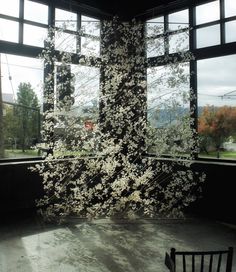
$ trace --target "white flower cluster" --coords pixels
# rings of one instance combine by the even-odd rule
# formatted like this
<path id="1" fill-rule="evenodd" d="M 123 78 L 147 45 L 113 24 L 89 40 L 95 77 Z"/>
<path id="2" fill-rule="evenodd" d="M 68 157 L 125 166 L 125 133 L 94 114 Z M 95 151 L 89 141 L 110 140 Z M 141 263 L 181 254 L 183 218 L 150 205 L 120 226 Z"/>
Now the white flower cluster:
<path id="1" fill-rule="evenodd" d="M 122 23 L 116 18 L 112 21 L 103 21 L 102 26 L 102 32 L 101 57 L 96 64 L 100 69 L 101 77 L 100 90 L 99 115 L 96 124 L 84 126 L 84 121 L 74 114 L 70 114 L 70 110 L 61 108 L 55 109 L 55 102 L 49 94 L 49 110 L 45 111 L 44 123 L 42 132 L 50 150 L 44 161 L 30 169 L 39 173 L 42 177 L 45 193 L 44 197 L 37 202 L 39 209 L 48 220 L 74 215 L 90 218 L 121 215 L 134 217 L 136 215 L 156 216 L 160 215 L 171 216 L 176 216 L 197 197 L 201 182 L 205 179 L 202 175 L 191 170 L 191 153 L 195 147 L 194 132 L 191 128 L 191 117 L 187 114 L 179 119 L 177 124 L 157 130 L 148 125 L 147 121 L 146 74 L 147 64 L 145 50 L 144 24 L 138 22 Z M 170 75 L 166 75 L 166 84 L 180 88 L 186 77 L 177 62 L 172 60 L 172 67 Z M 43 56 L 46 65 L 52 65 L 56 58 L 53 51 L 49 45 Z M 156 157 L 147 157 L 147 148 L 150 144 L 156 147 Z M 177 107 L 175 98 L 179 96 L 180 92 L 169 100 L 168 107 L 173 110 Z M 69 65 L 72 58 L 60 52 L 61 60 Z M 54 80 L 54 76 L 49 73 L 45 89 Z M 168 159 L 158 160 L 157 157 L 168 153 Z M 85 58 L 81 58 L 84 64 L 90 62 Z M 185 54 L 187 56 L 185 60 L 189 60 L 189 55 Z M 188 95 L 184 94 L 185 101 Z"/>

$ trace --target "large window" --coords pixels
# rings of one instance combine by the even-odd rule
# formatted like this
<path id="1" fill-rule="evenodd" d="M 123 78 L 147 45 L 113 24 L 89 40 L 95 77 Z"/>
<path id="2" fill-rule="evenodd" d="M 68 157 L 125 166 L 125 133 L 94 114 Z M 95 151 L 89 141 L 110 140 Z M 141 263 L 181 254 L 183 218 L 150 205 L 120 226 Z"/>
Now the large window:
<path id="1" fill-rule="evenodd" d="M 152 61 L 148 62 L 150 66 L 147 70 L 147 115 L 148 127 L 147 148 L 149 153 L 153 153 L 160 155 L 172 154 L 174 152 L 183 155 L 191 152 L 183 143 L 189 140 L 181 133 L 185 130 L 186 122 L 184 121 L 190 112 L 190 99 L 189 101 L 190 88 L 189 75 L 190 77 L 189 64 L 189 59 L 187 56 L 177 60 L 181 53 L 188 52 L 189 46 L 189 21 L 188 10 L 184 9 L 176 12 L 172 12 L 152 19 L 147 21 L 146 26 L 146 33 L 147 41 L 146 45 L 147 51 L 147 56 Z"/>
<path id="2" fill-rule="evenodd" d="M 188 98 L 189 96 L 189 63 L 179 63 L 175 64 L 148 68 L 147 73 L 147 82 L 148 86 L 147 101 L 148 106 L 147 110 L 148 128 L 151 133 L 148 140 L 148 153 L 155 153 L 161 155 L 170 154 L 174 149 L 180 154 L 189 153 L 190 151 L 184 144 L 186 141 L 188 136 L 182 133 L 186 124 L 185 124 L 184 119 L 190 112 L 190 106 Z"/>
<path id="3" fill-rule="evenodd" d="M 236 42 L 236 1 L 232 0 L 215 0 L 189 7 L 189 9 L 161 13 L 155 17 L 148 20 L 146 30 L 146 49 L 148 61 L 147 78 L 148 114 L 147 114 L 149 125 L 158 132 L 161 127 L 168 127 L 168 122 L 163 122 L 163 110 L 160 110 L 160 105 L 166 104 L 162 99 L 166 97 L 169 104 L 168 91 L 174 90 L 175 84 L 170 88 L 165 88 L 169 84 L 163 81 L 163 70 L 171 78 L 178 78 L 178 71 L 174 75 L 169 71 L 168 62 L 172 62 L 175 57 L 181 61 L 183 54 L 175 54 L 181 52 L 188 52 L 189 49 L 195 58 L 191 60 L 190 71 L 190 86 L 193 93 L 190 105 L 193 107 L 192 115 L 194 122 L 193 128 L 197 129 L 199 137 L 199 148 L 197 156 L 201 158 L 232 160 L 236 159 L 235 137 L 236 131 L 236 106 L 235 102 L 236 92 L 235 72 L 236 52 L 234 43 Z M 148 152 L 155 152 L 153 146 Z M 185 90 L 183 86 L 179 86 L 181 90 Z M 176 102 L 178 104 L 179 96 Z"/>
<path id="4" fill-rule="evenodd" d="M 0 1 L 0 43 L 3 50 L 0 54 L 1 90 L 0 120 L 1 124 L 0 139 L 0 158 L 21 158 L 41 156 L 42 149 L 36 148 L 42 139 L 41 131 L 43 115 L 45 108 L 45 79 L 48 72 L 40 55 L 47 44 L 45 40 L 51 37 L 53 42 L 53 46 L 58 53 L 53 56 L 58 56 L 58 60 L 54 58 L 54 69 L 50 71 L 55 75 L 53 82 L 54 87 L 55 111 L 57 111 L 62 95 L 58 87 L 59 82 L 57 75 L 61 68 L 65 69 L 64 60 L 59 59 L 64 55 L 70 60 L 65 67 L 73 78 L 70 85 L 72 101 L 71 106 L 67 113 L 75 119 L 78 125 L 83 127 L 87 126 L 92 131 L 97 121 L 98 116 L 99 78 L 99 69 L 87 64 L 85 60 L 81 66 L 81 55 L 96 59 L 100 53 L 100 21 L 94 18 L 80 13 L 77 8 L 68 10 L 49 4 L 43 4 L 36 1 L 24 0 L 11 0 L 7 1 Z M 67 130 L 59 121 L 56 125 L 57 132 L 65 134 Z M 50 36 L 52 32 L 49 26 L 53 26 L 55 36 Z M 72 56 L 66 55 L 68 53 Z"/>

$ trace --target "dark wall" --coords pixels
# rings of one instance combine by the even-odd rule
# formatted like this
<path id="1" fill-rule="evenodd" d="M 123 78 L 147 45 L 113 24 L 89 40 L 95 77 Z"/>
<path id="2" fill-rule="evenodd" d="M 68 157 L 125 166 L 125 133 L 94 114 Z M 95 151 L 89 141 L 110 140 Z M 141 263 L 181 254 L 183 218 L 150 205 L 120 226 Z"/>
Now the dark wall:
<path id="1" fill-rule="evenodd" d="M 187 211 L 192 214 L 236 224 L 236 214 L 235 210 L 236 206 L 236 191 L 234 187 L 235 179 L 236 166 L 228 164 L 197 163 L 193 165 L 193 169 L 200 171 L 204 171 L 206 174 L 206 180 L 203 186 L 202 198 L 199 199 L 190 206 Z M 1 179 L 0 184 L 0 216 L 5 215 L 10 216 L 11 213 L 18 214 L 26 211 L 35 212 L 35 200 L 44 194 L 43 193 L 41 179 L 37 173 L 32 172 L 27 168 L 32 164 L 28 163 L 10 163 L 8 164 L 0 165 L 0 175 Z"/>
<path id="2" fill-rule="evenodd" d="M 200 163 L 192 165 L 194 169 L 202 171 L 206 173 L 206 179 L 204 183 L 203 188 L 202 197 L 200 198 L 189 207 L 190 212 L 192 212 L 198 215 L 219 220 L 222 221 L 236 224 L 236 214 L 235 210 L 236 206 L 236 194 L 235 185 L 236 181 L 235 177 L 236 169 L 236 165 L 228 163 L 224 164 L 214 163 Z"/>
<path id="3" fill-rule="evenodd" d="M 43 191 L 41 179 L 37 173 L 33 173 L 33 172 L 27 168 L 33 164 L 25 162 L 23 163 L 15 163 L 1 164 L 0 167 L 0 216 L 8 216 L 11 214 L 28 213 L 35 212 L 35 200 L 43 195 Z"/>

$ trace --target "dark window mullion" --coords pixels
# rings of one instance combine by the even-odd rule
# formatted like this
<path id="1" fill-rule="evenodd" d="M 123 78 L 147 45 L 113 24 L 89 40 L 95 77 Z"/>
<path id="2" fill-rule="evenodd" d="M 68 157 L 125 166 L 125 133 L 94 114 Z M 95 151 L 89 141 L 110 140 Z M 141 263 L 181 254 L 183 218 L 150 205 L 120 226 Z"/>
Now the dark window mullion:
<path id="1" fill-rule="evenodd" d="M 184 28 L 176 30 L 168 31 L 169 36 L 170 34 L 172 35 L 186 32 L 189 28 L 187 27 L 185 28 Z M 163 36 L 162 32 L 161 34 L 153 35 L 146 38 L 146 40 L 150 40 L 157 39 L 163 37 Z M 97 37 L 95 36 L 94 36 L 95 38 Z M 87 35 L 90 36 L 92 35 Z"/>
<path id="2" fill-rule="evenodd" d="M 68 29 L 64 29 L 60 27 L 54 27 L 55 30 L 62 31 L 64 33 L 75 35 L 79 34 L 76 32 L 78 31 Z"/>
<path id="3" fill-rule="evenodd" d="M 48 32 L 48 36 L 49 40 L 54 41 L 54 42 L 53 46 L 51 43 L 50 47 L 51 45 L 54 51 L 55 47 L 55 38 L 54 40 L 55 34 L 54 32 L 55 28 L 55 6 L 54 4 L 50 2 L 50 4 L 48 6 L 48 30 L 51 30 L 49 31 Z M 45 46 L 48 46 L 48 44 L 45 44 Z"/>
<path id="4" fill-rule="evenodd" d="M 225 19 L 222 21 L 227 22 L 231 21 L 236 20 L 236 16 L 232 16 L 231 17 L 223 18 Z"/>
<path id="5" fill-rule="evenodd" d="M 0 14 L 0 18 L 12 21 L 19 22 L 19 18 L 17 17 L 15 17 L 3 14 Z"/>
<path id="6" fill-rule="evenodd" d="M 81 28 L 82 23 L 81 22 L 81 14 L 77 13 L 77 27 L 76 31 L 77 29 L 76 40 L 76 53 L 79 54 L 81 53 Z"/>
<path id="7" fill-rule="evenodd" d="M 37 22 L 32 21 L 28 20 L 24 20 L 25 25 L 26 24 L 29 24 L 37 27 L 46 28 L 48 27 L 48 25 Z"/>
<path id="8" fill-rule="evenodd" d="M 224 21 L 225 15 L 225 2 L 224 0 L 220 0 L 220 22 L 221 20 L 220 24 L 221 38 L 221 44 L 225 44 L 225 25 Z"/>
<path id="9" fill-rule="evenodd" d="M 198 115 L 198 110 L 197 103 L 198 105 L 197 92 L 197 63 L 195 59 L 190 61 L 190 88 L 192 91 L 192 95 L 190 101 L 190 109 L 193 109 L 191 113 L 191 115 L 194 119 L 194 123 L 192 125 L 192 129 L 196 131 L 197 133 Z M 189 36 L 189 48 L 190 52 L 193 52 L 196 47 L 196 28 L 195 30 L 196 22 L 196 9 L 192 4 L 189 8 L 189 29 L 190 27 Z M 192 151 L 192 154 L 196 159 L 198 155 L 199 154 L 195 153 L 197 151 Z M 198 136 L 194 134 L 194 138 Z"/>
<path id="10" fill-rule="evenodd" d="M 23 24 L 24 20 L 24 0 L 20 0 L 19 13 L 19 38 L 18 36 L 19 40 L 19 43 L 22 44 L 23 44 L 23 34 L 24 30 L 23 32 L 24 26 Z"/>
<path id="11" fill-rule="evenodd" d="M 168 27 L 169 21 L 168 16 L 166 13 L 164 16 L 164 45 L 165 55 L 169 55 L 169 32 L 168 34 L 169 30 L 169 25 Z"/>
<path id="12" fill-rule="evenodd" d="M 191 118 L 192 116 L 194 121 L 191 128 L 194 129 L 192 130 L 197 132 L 195 133 L 194 134 L 195 141 L 197 144 L 198 125 L 198 104 L 197 79 L 197 62 L 195 59 L 190 61 L 190 86 L 192 93 L 190 100 Z M 192 150 L 192 154 L 196 159 L 198 155 L 198 153 L 197 155 L 196 150 L 194 150 L 193 152 Z"/>
<path id="13" fill-rule="evenodd" d="M 198 29 L 200 28 L 203 28 L 208 27 L 222 23 L 221 22 L 220 18 L 219 20 L 217 20 L 210 22 L 199 24 L 194 27 Z"/>
<path id="14" fill-rule="evenodd" d="M 54 91 L 54 81 L 52 80 L 48 82 L 47 79 L 49 75 L 54 75 L 54 66 L 53 55 L 50 55 L 49 58 L 51 58 L 51 62 L 45 63 L 44 70 L 44 82 L 45 86 L 44 91 L 44 98 L 48 96 L 48 95 L 52 95 Z M 50 28 L 54 30 L 55 28 L 55 6 L 54 4 L 50 2 L 50 4 L 48 6 L 48 26 L 49 30 Z M 43 104 L 43 110 L 44 112 L 48 110 L 50 110 L 54 108 L 54 105 L 46 100 L 45 100 Z M 54 44 L 46 42 L 45 43 L 45 47 L 49 47 L 52 53 L 53 54 L 54 54 L 55 46 L 55 42 Z M 50 41 L 55 41 L 54 37 L 55 35 L 54 31 L 49 31 L 48 33 L 48 37 Z"/>
<path id="15" fill-rule="evenodd" d="M 48 23 L 49 27 L 55 27 L 55 6 L 54 4 L 50 2 L 49 6 L 48 7 Z"/>
<path id="16" fill-rule="evenodd" d="M 190 29 L 189 34 L 190 32 L 189 37 L 189 47 L 191 53 L 195 48 L 196 50 L 196 28 L 195 30 L 196 22 L 196 8 L 192 6 L 189 9 L 189 27 Z"/>

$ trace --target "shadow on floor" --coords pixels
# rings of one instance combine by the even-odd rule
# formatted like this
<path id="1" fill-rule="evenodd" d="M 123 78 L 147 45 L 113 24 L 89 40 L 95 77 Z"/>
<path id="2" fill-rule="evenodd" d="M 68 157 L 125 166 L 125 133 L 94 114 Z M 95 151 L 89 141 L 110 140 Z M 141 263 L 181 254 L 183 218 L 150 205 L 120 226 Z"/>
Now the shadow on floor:
<path id="1" fill-rule="evenodd" d="M 147 219 L 125 220 L 119 219 L 115 220 L 104 219 L 88 221 L 77 218 L 72 218 L 66 222 L 60 225 L 56 224 L 47 224 L 40 218 L 35 215 L 15 220 L 11 218 L 0 226 L 0 272 L 51 272 L 58 272 L 62 271 L 71 272 L 133 272 L 163 272 L 167 271 L 164 262 L 165 252 L 174 247 L 179 250 L 207 250 L 224 249 L 229 246 L 233 246 L 236 254 L 236 228 L 217 222 L 204 219 L 193 218 L 184 220 L 165 219 Z M 236 271 L 236 255 L 234 254 L 233 271 Z"/>

